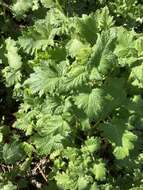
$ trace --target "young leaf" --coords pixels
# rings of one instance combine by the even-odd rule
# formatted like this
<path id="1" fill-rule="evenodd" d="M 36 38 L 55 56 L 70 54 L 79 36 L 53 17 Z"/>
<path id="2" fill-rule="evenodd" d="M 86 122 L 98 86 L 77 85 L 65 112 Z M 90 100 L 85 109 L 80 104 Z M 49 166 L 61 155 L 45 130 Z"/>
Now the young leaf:
<path id="1" fill-rule="evenodd" d="M 106 175 L 106 171 L 105 164 L 101 162 L 102 163 L 94 164 L 93 170 L 94 176 L 95 174 L 95 179 L 98 180 L 104 180 L 104 179 Z"/>

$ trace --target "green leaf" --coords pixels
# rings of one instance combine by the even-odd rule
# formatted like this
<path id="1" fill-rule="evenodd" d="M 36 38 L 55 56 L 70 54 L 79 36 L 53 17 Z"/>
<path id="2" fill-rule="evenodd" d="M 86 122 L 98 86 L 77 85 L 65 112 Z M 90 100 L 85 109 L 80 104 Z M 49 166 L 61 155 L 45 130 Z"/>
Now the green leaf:
<path id="1" fill-rule="evenodd" d="M 31 8 L 32 8 L 33 4 L 33 1 L 35 0 L 25 0 L 25 2 L 24 2 L 21 0 L 15 0 L 17 1 L 13 4 L 12 8 L 13 12 L 17 15 L 22 15 Z"/>
<path id="2" fill-rule="evenodd" d="M 57 182 L 57 186 L 62 189 L 68 190 L 70 186 L 71 189 L 75 189 L 76 185 L 76 183 L 74 179 L 70 178 L 70 177 L 67 173 L 63 172 L 62 173 L 58 173 L 55 177 L 55 178 Z"/>
<path id="3" fill-rule="evenodd" d="M 92 48 L 87 45 L 87 46 L 84 47 L 79 50 L 76 54 L 76 59 L 79 64 L 86 65 L 90 56 Z"/>
<path id="4" fill-rule="evenodd" d="M 111 77 L 113 78 L 108 78 L 105 83 L 103 89 L 104 87 L 105 94 L 106 92 L 106 96 L 105 98 L 107 102 L 106 101 L 107 108 L 106 105 L 104 109 L 106 109 L 107 113 L 110 112 L 116 108 L 120 107 L 122 105 L 126 105 L 127 103 L 126 93 L 125 88 L 126 83 L 125 82 L 125 78 L 117 78 Z M 120 97 L 119 95 L 120 93 Z"/>
<path id="5" fill-rule="evenodd" d="M 96 183 L 93 183 L 91 186 L 90 190 L 98 190 L 99 189 Z"/>
<path id="6" fill-rule="evenodd" d="M 135 86 L 140 87 L 138 88 L 143 88 L 143 65 L 142 64 L 137 66 L 136 66 L 132 68 L 130 75 L 130 80 L 132 81 L 132 85 Z"/>
<path id="7" fill-rule="evenodd" d="M 70 131 L 69 124 L 64 120 L 63 120 L 61 116 L 50 116 L 44 115 L 46 116 L 43 116 L 38 120 L 36 128 L 37 132 L 37 133 L 33 135 L 31 139 L 33 144 L 35 145 L 37 149 L 39 154 L 44 155 L 49 154 L 53 151 L 57 149 L 62 149 L 64 144 L 62 143 L 66 140 L 65 139 L 69 137 Z M 42 148 L 45 147 L 44 149 Z"/>
<path id="8" fill-rule="evenodd" d="M 115 48 L 116 40 L 116 30 L 113 29 L 105 32 L 102 32 L 100 36 L 98 33 L 98 37 L 95 45 L 93 46 L 92 51 L 92 52 L 88 61 L 88 65 L 94 67 L 96 66 L 101 73 L 103 74 L 107 74 L 111 69 L 111 68 L 116 66 L 116 57 L 114 53 L 113 52 Z"/>
<path id="9" fill-rule="evenodd" d="M 16 162 L 24 159 L 24 156 L 23 151 L 21 147 L 21 146 L 22 145 L 17 142 L 13 142 L 10 144 L 4 144 L 3 149 L 3 158 L 6 164 L 15 164 Z"/>
<path id="10" fill-rule="evenodd" d="M 103 108 L 103 95 L 104 93 L 102 89 L 96 88 L 97 89 L 92 89 L 92 91 L 90 92 L 85 93 L 81 93 L 77 96 L 75 98 L 75 103 L 78 107 L 78 108 L 83 110 L 87 115 L 88 117 L 92 119 L 92 118 L 96 118 Z"/>
<path id="11" fill-rule="evenodd" d="M 83 39 L 92 44 L 94 44 L 96 42 L 97 34 L 97 30 L 98 32 L 97 28 L 96 19 L 94 15 L 82 15 L 82 18 L 81 18 L 77 20 L 77 24 L 76 29 L 78 34 L 79 32 L 79 34 Z M 92 25 L 92 29 L 91 27 Z"/>
<path id="12" fill-rule="evenodd" d="M 63 143 L 62 143 L 64 139 L 60 134 L 55 135 L 50 137 L 48 136 L 44 136 L 40 137 L 40 136 L 35 134 L 31 139 L 32 143 L 36 146 L 37 152 L 37 154 L 42 155 L 47 155 L 51 154 L 54 150 L 60 149 L 59 150 L 63 149 Z"/>
<path id="13" fill-rule="evenodd" d="M 127 157 L 128 155 L 129 157 L 129 152 L 128 148 L 124 147 L 121 147 L 119 146 L 115 148 L 113 152 L 113 153 L 116 158 L 116 159 L 121 160 Z"/>
<path id="14" fill-rule="evenodd" d="M 5 76 L 6 81 L 6 85 L 9 87 L 17 84 L 21 81 L 22 75 L 20 71 L 18 70 L 16 70 L 10 67 L 10 66 L 6 66 L 8 67 L 5 67 L 2 71 L 4 78 Z"/>
<path id="15" fill-rule="evenodd" d="M 8 63 L 9 66 L 7 66 L 2 70 L 3 76 L 4 76 L 6 80 L 7 86 L 11 86 L 15 84 L 16 84 L 21 81 L 21 75 L 22 75 L 20 71 L 20 70 L 22 66 L 22 62 L 21 57 L 18 53 L 18 49 L 16 45 L 17 45 L 16 41 L 12 40 L 14 39 L 8 38 L 9 39 L 5 40 L 6 46 L 7 54 L 4 55 L 7 57 Z"/>
<path id="16" fill-rule="evenodd" d="M 102 163 L 94 164 L 94 166 L 92 172 L 94 173 L 96 181 L 97 180 L 104 180 L 104 179 L 106 175 L 106 171 L 105 164 L 101 162 Z"/>
<path id="17" fill-rule="evenodd" d="M 78 116 L 80 117 L 80 121 L 82 128 L 84 131 L 89 131 L 87 130 L 91 129 L 90 121 L 88 117 L 87 116 L 86 118 L 84 113 L 82 118 L 82 116 Z M 80 112 L 80 114 L 81 114 L 81 113 Z"/>
<path id="18" fill-rule="evenodd" d="M 54 7 L 55 3 L 54 0 L 41 0 L 41 3 L 47 8 L 49 8 Z"/>
<path id="19" fill-rule="evenodd" d="M 17 69 L 21 68 L 22 64 L 21 58 L 19 54 L 18 53 L 18 48 L 16 47 L 16 43 L 13 39 L 9 38 L 4 42 L 6 42 L 6 46 L 7 54 L 5 54 L 8 60 L 8 63 L 10 67 L 11 68 L 15 70 L 19 70 Z"/>
<path id="20" fill-rule="evenodd" d="M 52 93 L 56 90 L 59 89 L 60 85 L 62 81 L 61 80 L 62 74 L 63 74 L 61 70 L 61 72 L 59 71 L 63 68 L 59 66 L 61 65 L 47 64 L 45 64 L 40 67 L 36 67 L 34 68 L 35 72 L 30 75 L 30 78 L 24 83 L 30 85 L 30 89 L 31 88 L 33 93 L 35 93 L 39 92 L 40 95 L 45 94 L 43 93 L 48 92 Z"/>
<path id="21" fill-rule="evenodd" d="M 63 47 L 54 47 L 54 49 L 52 48 L 48 48 L 47 53 L 48 51 L 48 57 L 49 59 L 53 59 L 54 60 L 58 63 L 64 60 L 65 60 L 67 55 L 66 54 L 66 49 Z M 63 64 L 64 66 L 64 63 Z"/>
<path id="22" fill-rule="evenodd" d="M 30 157 L 26 158 L 22 164 L 20 164 L 20 170 L 23 172 L 27 171 L 31 168 L 30 167 L 32 160 L 32 159 L 33 158 Z"/>
<path id="23" fill-rule="evenodd" d="M 135 48 L 135 33 L 132 31 L 130 32 L 125 29 L 126 28 L 121 27 L 119 29 L 118 27 L 117 34 L 117 43 L 115 51 L 115 53 L 118 57 L 119 63 L 121 66 L 129 65 L 129 66 L 136 62 L 138 60 L 138 56 L 137 51 Z"/>
<path id="24" fill-rule="evenodd" d="M 43 29 L 43 33 L 47 31 L 44 30 L 44 27 L 45 23 L 43 23 L 45 22 L 41 23 L 40 22 L 39 27 L 37 23 L 36 29 L 34 28 L 30 28 L 29 31 L 25 32 L 23 32 L 23 36 L 20 36 L 18 40 L 19 45 L 21 46 L 26 53 L 33 55 L 35 52 L 36 51 L 41 49 L 44 50 L 48 47 L 46 46 L 53 44 L 53 40 L 51 39 L 50 41 L 49 36 L 51 31 L 51 27 L 48 27 L 47 33 L 45 34 L 40 34 L 41 31 L 37 31 L 35 30 L 38 28 L 40 28 L 40 24 L 41 24 L 41 29 L 42 31 L 42 27 Z M 43 24 L 43 26 L 42 25 Z"/>
<path id="25" fill-rule="evenodd" d="M 77 181 L 78 185 L 78 190 L 85 190 L 88 186 L 89 183 L 85 177 L 82 176 L 78 178 L 78 183 Z"/>
<path id="26" fill-rule="evenodd" d="M 71 69 L 67 74 L 67 76 L 65 80 L 64 79 L 64 83 L 65 89 L 70 90 L 70 89 L 74 89 L 80 87 L 86 83 L 88 76 L 88 72 L 86 67 L 82 65 L 79 65 L 75 63 L 76 64 L 73 64 Z"/>
<path id="27" fill-rule="evenodd" d="M 107 123 L 100 126 L 100 127 L 103 131 L 104 136 L 109 139 L 110 143 L 111 142 L 114 149 L 114 154 L 117 159 L 123 159 L 128 156 L 129 156 L 129 151 L 133 149 L 134 147 L 134 143 L 137 139 L 137 136 L 131 132 L 126 129 L 127 128 L 127 124 L 126 121 L 119 119 L 114 119 L 111 123 Z"/>
<path id="28" fill-rule="evenodd" d="M 45 100 L 42 108 L 42 112 L 46 114 L 50 114 L 62 112 L 62 107 L 63 107 L 62 103 L 63 103 L 61 99 L 59 98 L 61 97 L 55 96 L 47 96 Z"/>
<path id="29" fill-rule="evenodd" d="M 100 30 L 106 30 L 110 28 L 114 25 L 113 17 L 110 15 L 109 10 L 107 6 L 103 7 L 105 8 L 99 9 L 97 10 L 95 14 L 96 16 L 97 21 L 97 25 Z"/>
<path id="30" fill-rule="evenodd" d="M 143 50 L 143 37 L 139 37 L 141 38 L 136 39 L 135 43 L 135 47 L 138 52 L 138 55 L 141 56 L 143 55 L 142 48 Z"/>
<path id="31" fill-rule="evenodd" d="M 34 25 L 23 31 L 23 35 L 21 35 L 18 39 L 18 44 L 22 47 L 25 52 L 32 55 L 39 50 L 45 51 L 48 47 L 52 47 L 55 45 L 54 40 L 55 36 L 57 36 L 68 33 L 69 31 L 70 26 L 69 21 L 67 18 L 60 10 L 56 9 L 50 9 L 47 13 L 46 17 L 44 19 L 40 19 L 36 21 Z M 64 22 L 64 27 L 63 25 Z"/>
<path id="32" fill-rule="evenodd" d="M 12 184 L 12 182 L 8 181 L 7 184 L 1 184 L 0 182 L 0 189 L 3 190 L 17 190 L 17 186 Z"/>
<path id="33" fill-rule="evenodd" d="M 133 31 L 129 32 L 128 31 L 128 30 L 123 27 L 119 27 L 117 31 L 117 39 L 118 43 L 116 47 L 116 50 L 119 54 L 120 55 L 124 56 L 130 49 L 131 51 L 133 47 L 134 49 L 134 44 L 133 42 L 135 33 Z"/>
<path id="34" fill-rule="evenodd" d="M 75 161 L 77 159 L 79 151 L 77 148 L 73 147 L 66 147 L 68 148 L 64 149 L 64 154 L 65 158 L 69 159 L 70 160 Z"/>
<path id="35" fill-rule="evenodd" d="M 88 138 L 85 142 L 85 145 L 82 150 L 89 151 L 87 152 L 93 153 L 98 150 L 99 150 L 101 141 L 100 142 L 100 138 L 96 137 L 92 137 Z"/>
<path id="36" fill-rule="evenodd" d="M 76 56 L 81 49 L 85 47 L 85 45 L 79 40 L 75 38 L 76 39 L 71 39 L 66 46 L 66 48 L 69 53 L 69 55 L 73 56 L 71 57 L 76 57 Z"/>
<path id="37" fill-rule="evenodd" d="M 102 81 L 103 79 L 102 75 L 99 73 L 98 69 L 94 67 L 91 71 L 90 76 L 90 80 Z"/>
<path id="38" fill-rule="evenodd" d="M 129 150 L 135 149 L 134 148 L 134 146 L 133 141 L 134 143 L 137 139 L 137 136 L 131 132 L 130 131 L 126 131 L 123 136 L 122 141 L 123 147 L 125 147 Z"/>
<path id="39" fill-rule="evenodd" d="M 68 135 L 69 129 L 70 131 L 69 124 L 61 117 L 63 116 L 55 115 L 42 115 L 40 119 L 37 121 L 36 128 L 35 128 L 39 134 L 44 136 L 58 134 Z"/>
<path id="40" fill-rule="evenodd" d="M 17 119 L 13 125 L 13 127 L 26 132 L 26 135 L 31 135 L 33 131 L 33 127 L 35 126 L 34 121 L 36 117 L 36 116 L 40 114 L 39 110 L 37 108 L 39 105 L 39 99 L 35 98 L 33 98 L 33 96 L 31 97 L 25 97 L 25 101 L 24 104 L 22 104 L 20 108 L 18 113 L 17 114 Z M 36 108 L 35 106 L 36 104 Z"/>
<path id="41" fill-rule="evenodd" d="M 34 147 L 30 144 L 26 142 L 23 142 L 22 144 L 22 148 L 26 154 L 27 156 L 31 157 L 32 153 L 34 149 Z"/>
<path id="42" fill-rule="evenodd" d="M 3 133 L 0 132 L 0 144 L 3 140 Z"/>

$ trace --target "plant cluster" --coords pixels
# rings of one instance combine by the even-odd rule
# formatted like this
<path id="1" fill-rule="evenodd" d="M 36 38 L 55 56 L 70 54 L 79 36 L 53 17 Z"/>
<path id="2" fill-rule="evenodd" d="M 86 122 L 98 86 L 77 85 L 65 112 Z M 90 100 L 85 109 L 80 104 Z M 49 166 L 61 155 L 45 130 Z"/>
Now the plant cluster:
<path id="1" fill-rule="evenodd" d="M 0 4 L 0 21 L 1 25 L 0 34 L 0 66 L 1 70 L 0 77 L 0 153 L 0 189 L 5 190 L 27 189 L 56 190 L 143 190 L 143 111 L 143 45 L 142 24 L 143 2 L 138 0 L 118 0 L 114 1 L 102 0 L 13 0 L 9 1 L 3 0 Z"/>

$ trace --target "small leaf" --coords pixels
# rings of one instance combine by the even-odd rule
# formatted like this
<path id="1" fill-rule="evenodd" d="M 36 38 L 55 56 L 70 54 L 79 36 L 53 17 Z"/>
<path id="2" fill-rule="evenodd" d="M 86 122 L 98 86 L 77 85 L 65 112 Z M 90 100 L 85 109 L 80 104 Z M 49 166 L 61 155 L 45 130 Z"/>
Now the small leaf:
<path id="1" fill-rule="evenodd" d="M 8 60 L 8 63 L 10 67 L 11 68 L 15 70 L 19 70 L 17 69 L 21 68 L 22 64 L 21 58 L 19 54 L 18 53 L 18 48 L 16 46 L 16 42 L 10 38 L 9 38 L 5 41 L 6 43 L 6 48 L 7 52 L 6 56 Z"/>
<path id="2" fill-rule="evenodd" d="M 85 190 L 87 187 L 89 182 L 88 182 L 86 178 L 82 176 L 83 177 L 79 177 L 78 180 L 77 184 L 78 182 L 78 190 Z"/>
<path id="3" fill-rule="evenodd" d="M 93 170 L 94 176 L 95 174 L 95 179 L 99 180 L 103 180 L 104 179 L 106 175 L 106 171 L 105 164 L 101 162 L 102 163 L 96 164 L 94 164 Z"/>
<path id="4" fill-rule="evenodd" d="M 94 153 L 96 151 L 100 148 L 100 143 L 101 143 L 99 138 L 97 137 L 92 137 L 88 138 L 85 142 L 85 147 L 90 153 Z"/>
<path id="5" fill-rule="evenodd" d="M 3 159 L 4 159 L 6 164 L 15 164 L 17 161 L 22 160 L 24 159 L 24 155 L 23 151 L 21 147 L 21 143 L 20 145 L 18 142 L 14 142 L 10 144 L 4 144 L 3 149 Z"/>
<path id="6" fill-rule="evenodd" d="M 126 158 L 129 154 L 129 152 L 127 148 L 125 147 L 116 147 L 114 150 L 113 154 L 115 155 L 116 159 L 120 160 Z"/>

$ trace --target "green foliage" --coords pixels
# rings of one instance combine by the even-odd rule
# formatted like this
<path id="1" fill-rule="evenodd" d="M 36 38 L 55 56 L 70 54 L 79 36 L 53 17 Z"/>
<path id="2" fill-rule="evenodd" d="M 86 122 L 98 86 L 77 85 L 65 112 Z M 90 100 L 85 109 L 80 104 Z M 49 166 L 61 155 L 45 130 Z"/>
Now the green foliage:
<path id="1" fill-rule="evenodd" d="M 143 132 L 143 97 L 142 93 L 143 87 L 143 68 L 142 64 L 143 56 L 142 50 L 143 46 L 143 37 L 141 31 L 142 24 L 141 17 L 143 8 L 141 2 L 132 0 L 126 1 L 121 0 L 113 1 L 99 0 L 69 1 L 54 0 L 32 0 L 20 1 L 16 0 L 8 3 L 1 1 L 0 6 L 0 21 L 2 28 L 0 32 L 0 65 L 1 69 L 0 78 L 0 106 L 1 110 L 0 123 L 0 189 L 25 189 L 88 190 L 111 190 L 115 189 L 132 190 L 143 188 L 142 174 L 143 166 L 143 142 L 142 138 Z M 138 29 L 137 27 L 139 20 L 141 21 Z M 11 31 L 11 25 L 16 28 Z"/>
<path id="2" fill-rule="evenodd" d="M 3 74 L 6 79 L 7 85 L 10 86 L 11 86 L 19 82 L 20 82 L 21 78 L 21 74 L 20 69 L 22 65 L 22 62 L 21 57 L 18 53 L 18 48 L 16 46 L 16 42 L 13 40 L 9 38 L 5 41 L 6 45 L 7 54 L 5 54 L 7 58 L 8 62 L 8 66 L 6 66 L 3 70 Z"/>
<path id="3" fill-rule="evenodd" d="M 7 190 L 11 189 L 12 190 L 16 190 L 16 186 L 14 185 L 9 181 L 8 180 L 7 184 L 0 183 L 0 188 L 3 190 Z"/>
<path id="4" fill-rule="evenodd" d="M 113 146 L 114 147 L 115 147 L 113 154 L 115 155 L 117 159 L 123 159 L 127 156 L 129 156 L 129 150 L 132 150 L 134 147 L 134 141 L 136 141 L 137 137 L 136 135 L 131 132 L 127 130 L 126 129 L 126 124 L 124 120 L 118 119 L 120 120 L 113 120 L 111 123 L 103 124 L 102 128 L 103 130 L 104 135 L 110 140 Z"/>

